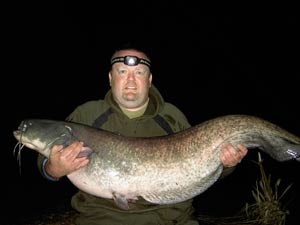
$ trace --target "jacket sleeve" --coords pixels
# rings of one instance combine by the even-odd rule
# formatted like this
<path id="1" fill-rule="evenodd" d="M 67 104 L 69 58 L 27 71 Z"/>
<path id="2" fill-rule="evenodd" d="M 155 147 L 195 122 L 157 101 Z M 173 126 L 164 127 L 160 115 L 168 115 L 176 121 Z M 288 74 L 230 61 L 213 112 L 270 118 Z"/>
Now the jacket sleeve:
<path id="1" fill-rule="evenodd" d="M 221 175 L 219 179 L 222 179 L 226 177 L 232 173 L 235 169 L 237 167 L 224 167 L 223 172 L 222 171 Z"/>

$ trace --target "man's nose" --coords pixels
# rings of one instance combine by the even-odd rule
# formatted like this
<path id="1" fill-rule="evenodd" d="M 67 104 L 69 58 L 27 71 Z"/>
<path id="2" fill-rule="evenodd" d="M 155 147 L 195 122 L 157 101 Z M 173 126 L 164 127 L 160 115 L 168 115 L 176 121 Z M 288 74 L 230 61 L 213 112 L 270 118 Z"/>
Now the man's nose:
<path id="1" fill-rule="evenodd" d="M 135 80 L 135 75 L 133 71 L 130 71 L 128 74 L 127 79 L 131 80 Z"/>

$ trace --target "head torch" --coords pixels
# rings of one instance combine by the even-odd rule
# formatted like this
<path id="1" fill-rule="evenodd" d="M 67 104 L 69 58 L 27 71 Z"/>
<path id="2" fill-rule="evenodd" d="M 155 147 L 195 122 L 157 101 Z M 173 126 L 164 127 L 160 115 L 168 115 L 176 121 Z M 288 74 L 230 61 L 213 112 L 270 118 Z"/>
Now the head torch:
<path id="1" fill-rule="evenodd" d="M 125 56 L 123 57 L 116 57 L 111 60 L 111 65 L 113 65 L 115 63 L 122 62 L 126 65 L 131 66 L 135 66 L 139 64 L 143 64 L 149 67 L 150 69 L 151 65 L 151 62 L 148 60 L 144 59 L 134 56 Z"/>

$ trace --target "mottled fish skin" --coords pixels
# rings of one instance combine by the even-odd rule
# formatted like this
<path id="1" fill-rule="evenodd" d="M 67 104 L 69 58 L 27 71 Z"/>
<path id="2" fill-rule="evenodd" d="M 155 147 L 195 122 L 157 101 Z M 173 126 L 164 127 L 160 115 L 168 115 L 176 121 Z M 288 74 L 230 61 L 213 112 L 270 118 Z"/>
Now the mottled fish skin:
<path id="1" fill-rule="evenodd" d="M 168 136 L 143 138 L 126 137 L 109 132 L 84 125 L 69 122 L 37 119 L 24 120 L 14 134 L 17 140 L 29 148 L 33 149 L 48 157 L 54 144 L 62 144 L 66 146 L 75 141 L 84 141 L 86 154 L 90 154 L 90 162 L 87 166 L 67 175 L 71 182 L 81 190 L 96 196 L 114 199 L 121 209 L 128 210 L 128 200 L 142 197 L 149 202 L 157 204 L 169 204 L 181 202 L 190 199 L 203 192 L 217 181 L 223 169 L 220 159 L 221 148 L 226 143 L 242 144 L 249 149 L 254 148 L 259 148 L 278 161 L 285 161 L 295 159 L 299 161 L 300 149 L 300 138 L 272 123 L 257 117 L 246 115 L 228 115 L 209 120 L 183 131 Z"/>

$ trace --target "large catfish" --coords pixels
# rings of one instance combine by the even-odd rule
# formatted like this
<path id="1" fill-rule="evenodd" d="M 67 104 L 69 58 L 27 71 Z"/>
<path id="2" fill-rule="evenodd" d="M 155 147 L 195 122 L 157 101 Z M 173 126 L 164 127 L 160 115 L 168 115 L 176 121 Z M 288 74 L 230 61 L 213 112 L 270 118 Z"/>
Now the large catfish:
<path id="1" fill-rule="evenodd" d="M 141 197 L 152 203 L 159 204 L 168 204 L 181 202 L 195 197 L 213 185 L 219 177 L 223 168 L 220 158 L 221 148 L 225 143 L 242 144 L 249 149 L 258 148 L 265 152 L 278 161 L 296 160 L 300 161 L 300 138 L 272 123 L 257 117 L 246 115 L 228 115 L 209 120 L 183 131 L 170 135 L 158 137 L 145 138 L 127 137 L 84 125 L 70 122 L 38 119 L 30 119 L 22 121 L 18 129 L 14 133 L 20 147 L 25 146 L 49 157 L 53 145 L 62 145 L 66 146 L 75 141 L 84 141 L 85 147 L 80 155 L 89 155 L 90 162 L 87 166 L 67 175 L 71 182 L 81 190 L 90 194 L 100 197 L 114 199 L 117 205 L 124 210 L 128 209 L 128 201 Z"/>

